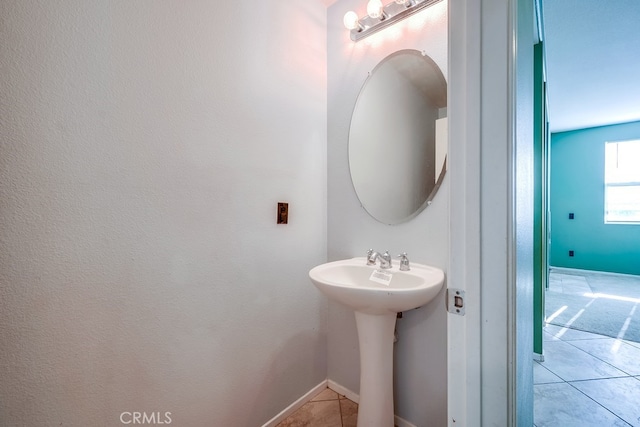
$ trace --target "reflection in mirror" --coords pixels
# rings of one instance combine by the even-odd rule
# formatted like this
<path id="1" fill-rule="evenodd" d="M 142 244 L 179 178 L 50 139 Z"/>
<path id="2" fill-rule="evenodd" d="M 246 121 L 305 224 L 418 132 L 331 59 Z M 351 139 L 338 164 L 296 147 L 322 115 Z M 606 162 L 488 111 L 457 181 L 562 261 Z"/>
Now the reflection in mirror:
<path id="1" fill-rule="evenodd" d="M 403 50 L 391 54 L 379 63 L 365 82 L 357 99 L 352 118 L 349 137 L 349 167 L 354 188 L 364 209 L 378 221 L 388 224 L 396 224 L 408 221 L 424 209 L 434 197 L 443 178 L 446 168 L 447 133 L 447 93 L 446 82 L 438 65 L 429 57 L 416 50 Z"/>

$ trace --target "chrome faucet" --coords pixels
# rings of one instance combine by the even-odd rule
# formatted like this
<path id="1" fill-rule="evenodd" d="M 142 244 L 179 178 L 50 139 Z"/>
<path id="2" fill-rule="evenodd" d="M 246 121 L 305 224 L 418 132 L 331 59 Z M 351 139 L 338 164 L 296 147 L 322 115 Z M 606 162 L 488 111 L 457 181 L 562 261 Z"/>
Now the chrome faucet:
<path id="1" fill-rule="evenodd" d="M 391 260 L 391 256 L 387 250 L 383 255 L 371 249 L 369 249 L 367 253 L 367 265 L 375 265 L 377 260 L 380 259 L 380 269 L 389 269 L 392 267 Z"/>
<path id="2" fill-rule="evenodd" d="M 402 259 L 400 261 L 400 266 L 399 270 L 402 271 L 409 271 L 410 269 L 410 265 L 408 257 L 406 251 L 401 254 L 397 256 Z"/>

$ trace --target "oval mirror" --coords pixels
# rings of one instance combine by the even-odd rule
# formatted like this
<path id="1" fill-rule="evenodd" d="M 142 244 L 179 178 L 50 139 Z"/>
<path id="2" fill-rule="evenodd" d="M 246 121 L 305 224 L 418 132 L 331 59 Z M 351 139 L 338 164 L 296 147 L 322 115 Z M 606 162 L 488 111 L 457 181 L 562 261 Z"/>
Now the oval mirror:
<path id="1" fill-rule="evenodd" d="M 409 220 L 422 211 L 433 199 L 442 180 L 446 169 L 447 139 L 447 90 L 445 78 L 437 64 L 429 57 L 416 50 L 401 50 L 390 55 L 381 61 L 366 80 L 358 96 L 352 117 L 348 143 L 350 172 L 354 188 L 363 207 L 372 217 L 385 224 L 398 224 Z"/>

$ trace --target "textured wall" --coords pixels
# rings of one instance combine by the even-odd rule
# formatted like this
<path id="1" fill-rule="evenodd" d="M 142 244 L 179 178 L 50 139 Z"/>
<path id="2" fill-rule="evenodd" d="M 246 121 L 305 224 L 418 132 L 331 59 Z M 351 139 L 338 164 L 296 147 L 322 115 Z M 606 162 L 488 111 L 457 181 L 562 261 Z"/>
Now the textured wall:
<path id="1" fill-rule="evenodd" d="M 326 377 L 326 300 L 309 283 L 307 270 L 326 259 L 326 9 L 315 2 L 239 2 L 91 0 L 39 1 L 5 0 L 0 3 L 0 348 L 0 425 L 113 426 L 123 411 L 171 411 L 174 426 L 255 426 L 263 423 Z M 290 202 L 290 225 L 275 226 L 276 202 Z"/>
<path id="2" fill-rule="evenodd" d="M 350 180 L 348 162 L 348 138 L 351 114 L 361 87 L 370 71 L 387 55 L 401 49 L 424 50 L 440 67 L 446 78 L 447 70 L 447 1 L 443 1 L 405 21 L 357 43 L 352 42 L 342 24 L 343 14 L 349 10 L 354 10 L 362 16 L 365 12 L 366 2 L 355 0 L 340 0 L 328 9 L 327 26 L 328 32 L 328 255 L 331 260 L 363 255 L 368 248 L 393 251 L 393 255 L 407 251 L 412 261 L 436 266 L 446 270 L 448 259 L 448 179 L 446 178 L 431 206 L 409 222 L 394 226 L 385 225 L 370 217 L 360 205 Z M 399 340 L 395 347 L 395 414 L 417 425 L 447 425 L 447 369 L 446 336 L 447 322 L 443 291 L 436 299 L 426 306 L 406 313 L 398 323 Z M 353 313 L 337 304 L 329 304 L 329 378 L 356 392 L 359 388 L 359 358 L 356 327 Z M 393 174 L 381 171 L 373 180 L 394 180 Z"/>
<path id="3" fill-rule="evenodd" d="M 550 191 L 551 231 L 550 264 L 554 266 L 632 274 L 640 274 L 640 224 L 604 224 L 604 154 L 606 142 L 633 139 L 640 137 L 640 121 L 624 124 L 599 127 L 551 134 L 551 168 Z M 569 219 L 569 212 L 576 214 L 574 220 Z M 574 250 L 574 257 L 568 257 L 569 250 Z"/>

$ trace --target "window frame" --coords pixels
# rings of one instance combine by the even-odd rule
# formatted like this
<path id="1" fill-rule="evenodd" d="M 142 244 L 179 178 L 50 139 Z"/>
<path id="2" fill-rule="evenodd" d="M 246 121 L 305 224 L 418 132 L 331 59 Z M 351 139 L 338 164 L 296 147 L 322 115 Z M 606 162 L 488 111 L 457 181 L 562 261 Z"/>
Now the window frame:
<path id="1" fill-rule="evenodd" d="M 634 138 L 634 139 L 611 141 L 606 141 L 604 147 L 604 175 L 603 179 L 604 189 L 604 207 L 603 217 L 605 224 L 614 225 L 640 225 L 640 200 L 638 203 L 639 207 L 635 216 L 630 220 L 616 220 L 608 219 L 610 209 L 608 199 L 609 188 L 632 187 L 636 187 L 640 188 L 640 175 L 634 180 L 615 182 L 607 182 L 608 175 L 607 170 L 608 160 L 607 155 L 608 151 L 607 148 L 608 144 L 631 143 L 635 143 L 640 151 L 640 138 Z M 640 167 L 640 155 L 638 161 Z"/>

